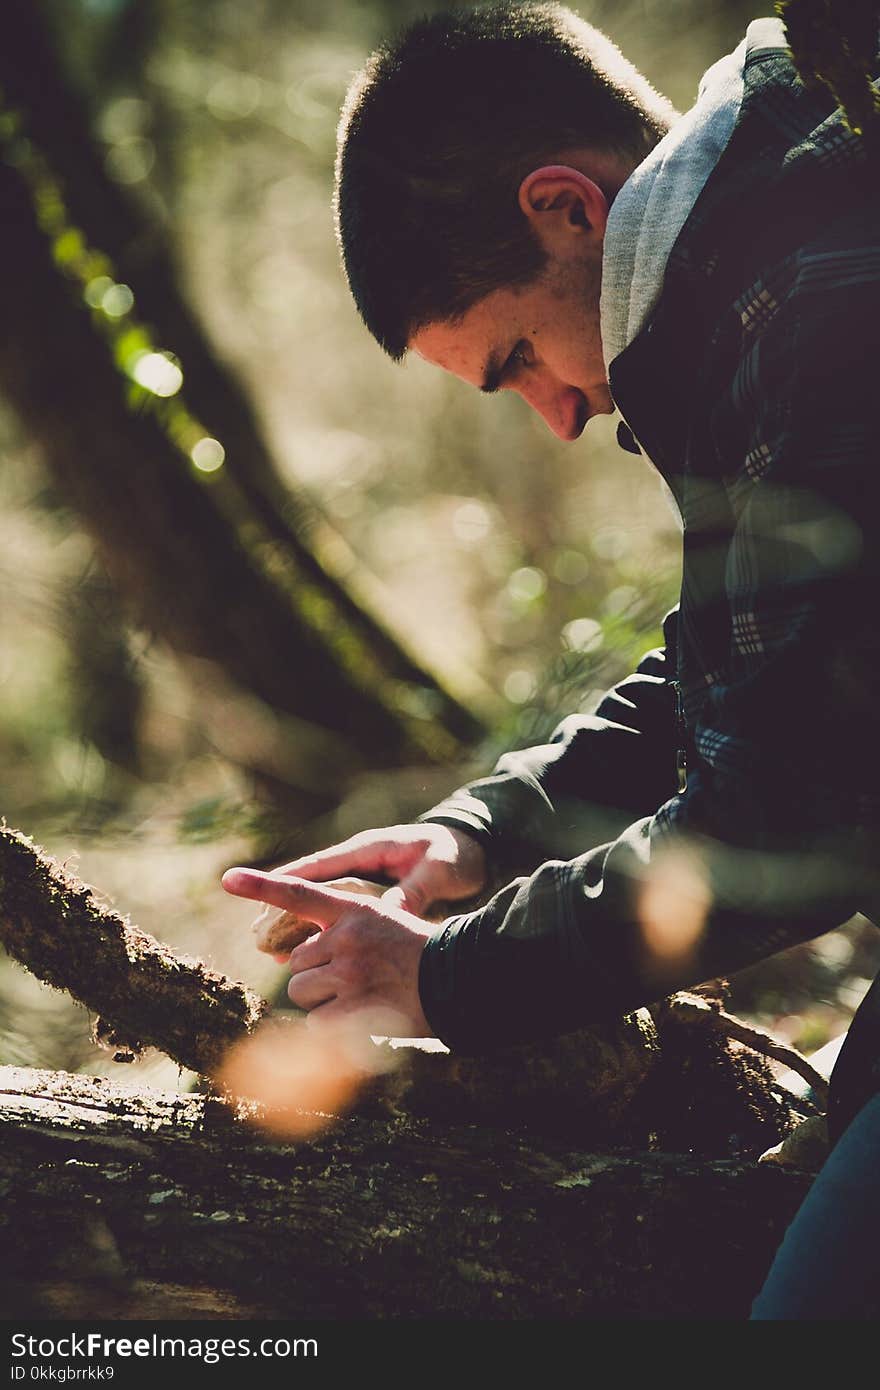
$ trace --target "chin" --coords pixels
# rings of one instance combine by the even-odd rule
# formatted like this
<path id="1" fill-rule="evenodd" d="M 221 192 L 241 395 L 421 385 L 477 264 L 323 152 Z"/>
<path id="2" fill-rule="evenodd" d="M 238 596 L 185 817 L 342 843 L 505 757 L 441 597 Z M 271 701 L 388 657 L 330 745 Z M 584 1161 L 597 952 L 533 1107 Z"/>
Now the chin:
<path id="1" fill-rule="evenodd" d="M 585 402 L 583 407 L 579 412 L 575 423 L 571 431 L 564 436 L 566 442 L 573 442 L 581 437 L 588 423 L 596 416 L 613 414 L 615 409 L 614 404 L 597 404 Z"/>
<path id="2" fill-rule="evenodd" d="M 591 406 L 591 415 L 611 415 L 615 413 L 615 406 L 607 382 L 595 388 L 590 394 Z"/>

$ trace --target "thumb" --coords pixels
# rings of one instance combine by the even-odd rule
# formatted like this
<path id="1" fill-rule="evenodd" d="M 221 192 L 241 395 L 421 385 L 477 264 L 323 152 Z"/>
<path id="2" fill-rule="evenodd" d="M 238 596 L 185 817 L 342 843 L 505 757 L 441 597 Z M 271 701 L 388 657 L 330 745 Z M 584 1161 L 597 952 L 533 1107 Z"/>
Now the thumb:
<path id="1" fill-rule="evenodd" d="M 401 878 L 397 884 L 387 890 L 382 896 L 382 902 L 393 907 L 398 907 L 417 915 L 422 916 L 437 896 L 436 867 L 422 860 L 413 869 L 410 873 Z"/>

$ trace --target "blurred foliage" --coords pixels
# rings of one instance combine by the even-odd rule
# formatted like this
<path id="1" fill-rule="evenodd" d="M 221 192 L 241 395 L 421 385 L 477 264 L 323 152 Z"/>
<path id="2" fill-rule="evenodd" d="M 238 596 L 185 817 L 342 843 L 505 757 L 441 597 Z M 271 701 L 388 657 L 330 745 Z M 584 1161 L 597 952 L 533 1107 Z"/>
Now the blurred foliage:
<path id="1" fill-rule="evenodd" d="M 218 350 L 245 382 L 286 481 L 311 507 L 311 532 L 342 578 L 355 569 L 369 577 L 369 598 L 414 652 L 437 670 L 463 673 L 495 713 L 492 737 L 469 767 L 365 777 L 333 818 L 312 827 L 315 844 L 364 826 L 408 818 L 508 746 L 542 737 L 560 715 L 588 708 L 659 639 L 659 620 L 678 595 L 680 537 L 651 466 L 617 449 L 611 421 L 597 418 L 577 447 L 560 444 L 514 397 L 485 398 L 415 360 L 396 367 L 373 344 L 356 317 L 338 266 L 330 209 L 336 115 L 349 77 L 378 39 L 425 8 L 421 0 L 213 0 L 54 0 L 46 7 L 65 63 L 88 102 L 108 176 L 128 188 L 173 244 L 188 294 Z M 0 413 L 0 692 L 0 754 L 4 777 L 3 814 L 63 858 L 76 851 L 81 871 L 146 929 L 267 990 L 275 972 L 255 957 L 243 909 L 214 886 L 221 867 L 267 848 L 266 807 L 250 768 L 277 755 L 278 733 L 270 714 L 218 687 L 214 672 L 174 659 L 160 642 L 131 627 L 77 521 L 56 497 L 27 442 Z M 596 0 L 584 9 L 682 110 L 692 102 L 702 70 L 739 41 L 753 5 L 692 0 Z M 858 924 L 741 977 L 734 1002 L 771 1027 L 793 1011 L 800 1045 L 816 1046 L 841 1029 L 878 961 L 872 934 Z M 85 292 L 141 402 L 152 398 L 207 481 L 217 460 L 176 395 L 141 379 L 150 366 L 177 368 L 173 343 L 155 344 L 101 257 L 65 224 L 45 172 L 44 217 L 55 218 L 56 256 Z M 4 963 L 0 966 L 0 1060 L 95 1070 L 111 1066 L 90 1048 L 82 1012 Z M 171 1085 L 174 1068 L 137 1063 Z"/>

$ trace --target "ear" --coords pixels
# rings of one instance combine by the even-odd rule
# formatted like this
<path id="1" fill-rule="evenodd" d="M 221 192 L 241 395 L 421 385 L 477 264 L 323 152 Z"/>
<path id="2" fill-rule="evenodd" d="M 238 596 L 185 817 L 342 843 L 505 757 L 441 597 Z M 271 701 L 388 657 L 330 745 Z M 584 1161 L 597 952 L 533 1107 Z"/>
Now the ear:
<path id="1" fill-rule="evenodd" d="M 532 225 L 545 249 L 559 248 L 573 237 L 588 236 L 602 244 L 609 211 L 608 199 L 595 182 L 575 168 L 564 165 L 547 165 L 534 170 L 523 179 L 518 192 L 519 207 Z"/>

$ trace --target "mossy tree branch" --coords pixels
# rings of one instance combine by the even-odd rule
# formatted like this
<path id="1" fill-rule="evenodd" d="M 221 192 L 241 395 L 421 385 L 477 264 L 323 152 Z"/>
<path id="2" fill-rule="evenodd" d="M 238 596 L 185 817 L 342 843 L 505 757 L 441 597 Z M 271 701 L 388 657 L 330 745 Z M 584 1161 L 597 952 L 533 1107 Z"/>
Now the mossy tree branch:
<path id="1" fill-rule="evenodd" d="M 213 972 L 201 962 L 177 954 L 98 901 L 93 892 L 64 867 L 51 860 L 21 833 L 0 825 L 0 940 L 10 954 L 41 980 L 70 994 L 113 1025 L 105 1034 L 109 1040 L 130 1048 L 157 1046 L 182 1065 L 204 1074 L 213 1073 L 229 1046 L 252 1031 L 269 1006 L 246 986 Z"/>
<path id="2" fill-rule="evenodd" d="M 364 1114 L 419 1115 L 440 1122 L 487 1123 L 590 1145 L 626 1144 L 719 1155 L 760 1152 L 784 1138 L 798 1118 L 776 1090 L 765 1062 L 704 1023 L 705 1017 L 683 1020 L 672 999 L 654 1022 L 646 1011 L 535 1044 L 501 1048 L 475 1059 L 428 1047 L 397 1046 L 389 1075 L 387 1046 L 378 1047 L 373 1065 L 354 1081 L 341 1107 Z M 17 831 L 0 825 L 0 943 L 38 978 L 71 994 L 107 1022 L 97 1025 L 98 1036 L 120 1048 L 158 1047 L 180 1064 L 239 1090 L 223 1069 L 227 1051 L 250 1035 L 269 1011 L 268 1004 L 244 985 L 218 975 L 200 962 L 176 953 L 97 900 L 96 894 Z M 329 1065 L 319 1050 L 302 1074 L 301 1040 L 283 1028 L 284 1038 L 263 1037 L 257 1046 L 270 1049 L 252 1060 L 256 1091 L 244 1086 L 242 1095 L 263 1101 L 262 1074 L 278 1067 L 289 1036 L 292 1071 L 284 1074 L 284 1104 L 337 1113 L 337 1105 L 313 1097 L 311 1068 Z"/>

